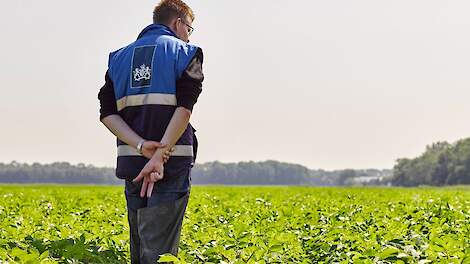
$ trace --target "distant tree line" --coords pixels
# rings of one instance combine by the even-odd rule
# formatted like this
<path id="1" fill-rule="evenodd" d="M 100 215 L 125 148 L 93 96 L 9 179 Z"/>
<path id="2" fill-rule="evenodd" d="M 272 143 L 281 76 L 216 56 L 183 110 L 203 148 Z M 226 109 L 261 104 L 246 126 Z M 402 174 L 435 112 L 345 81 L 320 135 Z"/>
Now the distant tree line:
<path id="1" fill-rule="evenodd" d="M 330 171 L 321 170 L 312 170 L 301 165 L 268 160 L 261 162 L 253 162 L 223 163 L 216 161 L 196 165 L 192 173 L 192 182 L 196 184 L 223 184 L 246 185 L 294 185 L 323 186 L 346 185 L 355 184 L 354 178 L 363 177 L 390 177 L 392 173 L 391 170 L 379 170 L 375 169 L 359 170 L 354 170 L 350 169 Z M 368 183 L 360 183 L 363 185 Z"/>
<path id="2" fill-rule="evenodd" d="M 26 163 L 19 163 L 15 161 L 8 164 L 0 163 L 0 183 L 43 183 L 76 184 L 120 184 L 120 180 L 115 177 L 114 169 L 110 168 L 100 168 L 89 165 L 82 164 L 72 165 L 67 162 L 57 162 L 50 164 L 44 164 L 34 163 L 30 165 Z"/>
<path id="3" fill-rule="evenodd" d="M 405 186 L 431 185 L 436 186 L 464 184 L 470 184 L 470 137 L 451 144 L 444 142 L 438 142 L 428 146 L 423 154 L 413 159 L 403 158 L 397 160 L 393 170 L 385 170 L 374 169 L 356 170 L 350 169 L 329 171 L 323 170 L 312 170 L 301 165 L 276 161 L 223 163 L 217 161 L 200 164 L 196 164 L 192 171 L 192 184 L 256 185 L 299 185 L 314 186 L 359 185 L 382 185 Z M 0 163 L 0 183 L 56 183 L 79 184 L 122 184 L 122 180 L 116 179 L 114 168 L 102 168 L 83 164 L 73 165 L 67 162 L 57 162 L 50 164 L 32 163 L 34 164 L 19 163 L 14 161 L 8 164 Z"/>
<path id="4" fill-rule="evenodd" d="M 425 152 L 421 155 L 413 159 L 402 158 L 397 160 L 391 182 L 393 185 L 408 186 L 427 185 L 440 186 L 447 185 L 470 184 L 470 138 L 466 138 L 458 141 L 452 144 L 445 142 L 438 142 L 427 146 Z"/>
<path id="5" fill-rule="evenodd" d="M 217 161 L 201 164 L 196 164 L 192 171 L 192 184 L 249 185 L 303 185 L 310 186 L 314 185 L 325 186 L 361 184 L 359 185 L 376 184 L 383 184 L 376 181 L 391 175 L 391 170 L 379 170 L 375 169 L 359 170 L 337 170 L 333 171 L 313 170 L 300 165 L 275 161 L 253 162 L 223 163 Z M 0 183 L 46 183 L 81 184 L 122 184 L 122 180 L 116 179 L 114 168 L 100 168 L 83 164 L 73 165 L 67 162 L 57 162 L 50 164 L 42 164 L 36 163 L 32 164 L 20 163 L 14 161 L 8 164 L 0 163 Z"/>
<path id="6" fill-rule="evenodd" d="M 303 166 L 295 164 L 283 163 L 274 161 L 258 162 L 221 163 L 216 161 L 208 163 L 196 165 L 192 173 L 192 181 L 196 184 L 224 184 L 247 185 L 311 185 L 315 183 L 316 179 L 312 177 L 309 169 Z"/>

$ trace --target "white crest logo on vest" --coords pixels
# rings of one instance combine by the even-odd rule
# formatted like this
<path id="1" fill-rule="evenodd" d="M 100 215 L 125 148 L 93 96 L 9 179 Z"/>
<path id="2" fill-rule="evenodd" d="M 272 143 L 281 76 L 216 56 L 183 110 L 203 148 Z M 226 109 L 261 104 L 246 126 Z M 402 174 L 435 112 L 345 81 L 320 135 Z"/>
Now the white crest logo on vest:
<path id="1" fill-rule="evenodd" d="M 133 73 L 134 75 L 134 79 L 135 81 L 146 80 L 150 80 L 151 78 L 151 72 L 149 67 L 144 64 L 139 67 L 141 68 L 135 68 Z"/>

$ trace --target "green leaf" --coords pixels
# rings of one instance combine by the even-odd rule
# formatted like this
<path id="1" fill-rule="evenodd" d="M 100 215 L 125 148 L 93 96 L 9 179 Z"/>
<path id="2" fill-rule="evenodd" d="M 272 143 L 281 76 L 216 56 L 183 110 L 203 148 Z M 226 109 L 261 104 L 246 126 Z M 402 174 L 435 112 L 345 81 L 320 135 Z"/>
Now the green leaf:
<path id="1" fill-rule="evenodd" d="M 272 246 L 268 249 L 271 251 L 276 252 L 281 252 L 283 249 L 283 245 L 281 244 L 277 244 Z"/>
<path id="2" fill-rule="evenodd" d="M 398 248 L 389 246 L 385 249 L 378 255 L 381 259 L 385 259 L 393 256 L 397 256 L 400 251 Z"/>
<path id="3" fill-rule="evenodd" d="M 41 260 L 45 259 L 49 257 L 49 252 L 48 251 L 44 251 L 40 256 L 39 259 L 40 257 L 40 261 Z"/>
<path id="4" fill-rule="evenodd" d="M 165 262 L 171 262 L 176 263 L 178 264 L 182 262 L 175 256 L 169 253 L 165 253 L 167 254 L 160 255 L 160 257 L 158 261 L 157 261 L 158 263 Z"/>

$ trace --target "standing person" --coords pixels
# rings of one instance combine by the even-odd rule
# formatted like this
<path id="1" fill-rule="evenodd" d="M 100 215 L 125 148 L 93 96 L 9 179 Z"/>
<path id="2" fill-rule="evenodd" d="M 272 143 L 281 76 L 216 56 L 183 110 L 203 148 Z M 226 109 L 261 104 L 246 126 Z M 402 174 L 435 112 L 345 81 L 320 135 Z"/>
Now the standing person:
<path id="1" fill-rule="evenodd" d="M 193 127 L 188 123 L 194 106 L 200 93 L 204 77 L 202 72 L 203 54 L 202 49 L 189 43 L 189 37 L 193 30 L 194 13 L 182 0 L 163 0 L 154 8 L 153 23 L 142 30 L 136 41 L 110 54 L 104 85 L 98 95 L 100 102 L 100 120 L 117 138 L 117 161 L 116 176 L 125 180 L 125 192 L 130 230 L 131 263 L 155 263 L 160 254 L 169 253 L 177 256 L 182 223 L 189 197 L 191 184 L 191 169 L 195 161 L 197 145 Z"/>

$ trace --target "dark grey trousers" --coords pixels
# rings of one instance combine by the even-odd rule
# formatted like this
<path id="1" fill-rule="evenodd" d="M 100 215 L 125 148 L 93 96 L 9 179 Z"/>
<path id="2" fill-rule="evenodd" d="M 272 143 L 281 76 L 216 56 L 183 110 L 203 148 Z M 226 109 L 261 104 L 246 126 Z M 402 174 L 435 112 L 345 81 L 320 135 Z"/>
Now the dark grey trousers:
<path id="1" fill-rule="evenodd" d="M 159 259 L 159 255 L 166 253 L 170 253 L 177 256 L 183 219 L 190 195 L 190 191 L 184 192 L 154 192 L 150 198 L 140 198 L 141 183 L 134 183 L 126 180 L 126 185 L 125 190 L 130 230 L 130 240 L 131 264 L 145 264 L 150 263 L 154 264 Z"/>

